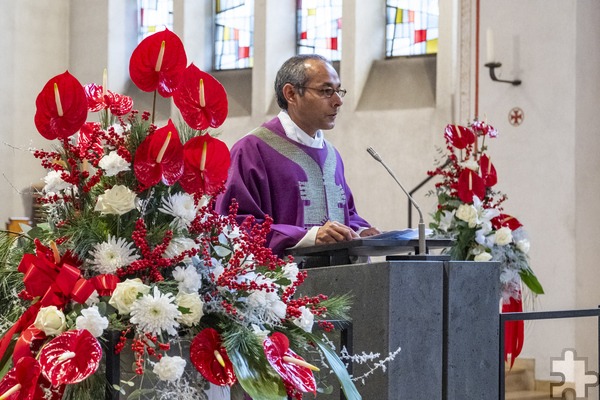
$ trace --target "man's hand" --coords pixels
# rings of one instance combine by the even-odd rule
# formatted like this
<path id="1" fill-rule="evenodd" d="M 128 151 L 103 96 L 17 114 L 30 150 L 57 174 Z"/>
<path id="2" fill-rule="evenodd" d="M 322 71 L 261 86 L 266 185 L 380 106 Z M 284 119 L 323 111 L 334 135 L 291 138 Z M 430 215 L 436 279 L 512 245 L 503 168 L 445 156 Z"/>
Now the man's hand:
<path id="1" fill-rule="evenodd" d="M 357 233 L 349 227 L 345 225 L 338 222 L 332 221 L 328 221 L 322 226 L 318 229 L 315 241 L 315 244 L 323 244 L 340 242 L 344 241 L 348 241 L 359 237 Z"/>
<path id="2" fill-rule="evenodd" d="M 364 229 L 364 230 L 360 232 L 360 237 L 366 237 L 381 234 L 382 232 L 378 229 L 374 227 L 369 227 L 371 228 Z"/>

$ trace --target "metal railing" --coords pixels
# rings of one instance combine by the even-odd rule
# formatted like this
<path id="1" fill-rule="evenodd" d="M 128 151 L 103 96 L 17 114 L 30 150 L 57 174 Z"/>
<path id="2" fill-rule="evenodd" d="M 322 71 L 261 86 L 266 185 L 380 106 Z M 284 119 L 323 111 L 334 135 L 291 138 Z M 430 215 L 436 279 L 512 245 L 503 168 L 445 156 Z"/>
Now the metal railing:
<path id="1" fill-rule="evenodd" d="M 552 319 L 577 318 L 586 317 L 595 317 L 598 319 L 597 324 L 598 350 L 597 371 L 600 371 L 600 308 L 595 309 L 568 310 L 558 311 L 528 312 L 518 312 L 500 313 L 499 322 L 500 337 L 499 344 L 499 369 L 500 373 L 499 380 L 499 400 L 505 400 L 505 359 L 504 355 L 505 323 L 508 321 L 547 320 Z M 600 400 L 600 392 L 599 397 Z"/>

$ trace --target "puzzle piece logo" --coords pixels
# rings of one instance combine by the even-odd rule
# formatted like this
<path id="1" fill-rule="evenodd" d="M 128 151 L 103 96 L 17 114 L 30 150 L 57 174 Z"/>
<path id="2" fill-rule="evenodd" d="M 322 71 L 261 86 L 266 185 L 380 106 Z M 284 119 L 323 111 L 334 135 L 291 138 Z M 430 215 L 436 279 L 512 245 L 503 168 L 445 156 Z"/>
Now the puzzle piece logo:
<path id="1" fill-rule="evenodd" d="M 598 386 L 599 380 L 598 372 L 588 371 L 588 359 L 585 357 L 578 358 L 574 349 L 564 349 L 561 357 L 551 358 L 551 371 L 550 375 L 561 377 L 561 382 L 557 383 L 551 383 L 551 398 L 556 398 L 587 399 L 588 387 Z"/>

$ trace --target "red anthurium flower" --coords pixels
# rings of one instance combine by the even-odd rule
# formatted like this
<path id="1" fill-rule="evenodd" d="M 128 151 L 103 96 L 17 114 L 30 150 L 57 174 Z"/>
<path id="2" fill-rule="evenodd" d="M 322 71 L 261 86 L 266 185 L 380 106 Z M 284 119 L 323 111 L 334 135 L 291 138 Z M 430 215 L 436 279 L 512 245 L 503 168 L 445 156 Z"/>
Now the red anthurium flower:
<path id="1" fill-rule="evenodd" d="M 211 383 L 222 386 L 227 385 L 232 386 L 236 381 L 236 379 L 232 364 L 227 354 L 225 349 L 222 345 L 219 333 L 214 328 L 206 328 L 199 333 L 193 340 L 190 347 L 190 360 L 197 370 Z"/>
<path id="2" fill-rule="evenodd" d="M 81 382 L 96 371 L 102 358 L 102 353 L 101 346 L 97 339 L 87 330 L 83 329 L 79 330 L 73 330 L 65 332 L 53 339 L 42 348 L 39 357 L 40 364 L 43 372 L 50 380 L 53 386 L 57 386 L 63 384 L 71 384 Z"/>
<path id="3" fill-rule="evenodd" d="M 482 135 L 486 135 L 490 137 L 490 138 L 494 138 L 498 136 L 498 131 L 493 127 L 482 121 L 478 120 L 477 120 L 472 123 L 472 128 L 480 132 L 481 132 Z"/>
<path id="4" fill-rule="evenodd" d="M 42 136 L 50 140 L 59 138 L 63 139 L 67 138 L 79 130 L 87 118 L 87 104 L 85 92 L 82 86 L 76 78 L 67 71 L 64 73 L 56 76 L 49 80 L 39 94 L 36 100 L 36 111 L 34 119 L 36 127 Z"/>
<path id="5" fill-rule="evenodd" d="M 212 194 L 216 193 L 226 179 L 230 163 L 230 156 L 229 151 L 225 143 L 207 134 L 191 138 L 184 146 L 184 171 L 182 176 L 179 181 L 183 189 L 188 193 Z"/>
<path id="6" fill-rule="evenodd" d="M 494 166 L 489 158 L 486 154 L 483 154 L 480 159 L 480 166 L 481 176 L 483 177 L 486 187 L 490 187 L 494 186 L 497 182 L 497 175 L 496 170 Z"/>
<path id="7" fill-rule="evenodd" d="M 293 351 L 289 349 L 289 340 L 283 333 L 275 332 L 271 336 L 266 338 L 263 344 L 265 355 L 270 364 L 282 378 L 287 385 L 291 385 L 297 390 L 301 392 L 311 392 L 316 394 L 316 384 L 312 370 L 318 371 L 318 369 L 305 361 Z"/>
<path id="8" fill-rule="evenodd" d="M 479 199 L 483 199 L 485 195 L 486 189 L 484 181 L 476 172 L 470 169 L 465 168 L 459 176 L 457 184 L 457 188 L 458 196 L 463 202 L 468 203 L 473 203 L 473 196 L 476 195 Z"/>
<path id="9" fill-rule="evenodd" d="M 492 225 L 495 230 L 499 229 L 502 227 L 508 227 L 513 231 L 517 229 L 523 225 L 515 217 L 505 214 L 501 214 L 495 218 L 491 220 Z"/>
<path id="10" fill-rule="evenodd" d="M 13 400 L 27 400 L 40 398 L 44 397 L 34 397 L 37 387 L 38 379 L 41 373 L 41 368 L 37 360 L 32 357 L 22 357 L 16 362 L 14 367 L 6 374 L 0 383 L 0 399 Z"/>
<path id="11" fill-rule="evenodd" d="M 226 92 L 223 86 L 211 75 L 201 70 L 192 63 L 184 72 L 181 83 L 175 92 L 173 98 L 175 104 L 179 109 L 185 122 L 192 128 L 198 130 L 203 130 L 209 127 L 215 128 L 221 125 L 225 121 L 228 111 L 228 101 Z"/>
<path id="12" fill-rule="evenodd" d="M 171 97 L 178 85 L 183 71 L 187 65 L 187 58 L 183 44 L 179 37 L 168 29 L 166 29 L 149 36 L 140 43 L 133 52 L 130 61 L 129 70 L 131 79 L 138 88 L 146 92 L 157 90 L 162 97 Z"/>
<path id="13" fill-rule="evenodd" d="M 113 115 L 120 116 L 127 114 L 132 109 L 133 103 L 131 97 L 115 93 L 108 90 L 104 90 L 103 86 L 97 85 L 92 83 L 85 86 L 84 88 L 88 103 L 88 110 L 92 112 L 97 112 L 108 108 Z"/>
<path id="14" fill-rule="evenodd" d="M 136 151 L 134 162 L 134 170 L 137 180 L 147 187 L 155 185 L 162 180 L 167 185 L 173 185 L 182 176 L 184 164 L 183 159 L 183 147 L 180 140 L 177 129 L 170 119 L 166 126 L 156 130 L 155 132 L 145 138 Z"/>
<path id="15" fill-rule="evenodd" d="M 459 149 L 464 149 L 468 145 L 475 143 L 475 135 L 471 129 L 467 127 L 450 124 L 446 126 L 444 135 L 447 142 L 451 143 L 455 147 Z"/>

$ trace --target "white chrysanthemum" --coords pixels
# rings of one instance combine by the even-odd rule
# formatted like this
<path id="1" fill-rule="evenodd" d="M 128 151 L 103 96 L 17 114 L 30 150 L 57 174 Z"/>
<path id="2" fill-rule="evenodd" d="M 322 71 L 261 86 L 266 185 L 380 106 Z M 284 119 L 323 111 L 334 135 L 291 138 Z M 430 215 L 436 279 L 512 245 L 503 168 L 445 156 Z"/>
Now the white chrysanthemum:
<path id="1" fill-rule="evenodd" d="M 181 313 L 176 305 L 174 296 L 170 293 L 162 294 L 157 287 L 154 287 L 154 291 L 153 295 L 149 294 L 144 295 L 133 303 L 131 307 L 130 318 L 131 323 L 137 325 L 142 332 L 151 333 L 157 335 L 164 331 L 172 335 L 176 335 L 179 324 L 176 320 L 181 317 Z"/>
<path id="2" fill-rule="evenodd" d="M 174 228 L 181 229 L 187 228 L 197 215 L 198 209 L 192 196 L 186 193 L 177 193 L 162 198 L 162 206 L 158 210 L 166 214 L 172 215 L 175 219 L 170 223 Z"/>
<path id="3" fill-rule="evenodd" d="M 115 151 L 111 151 L 108 155 L 103 156 L 100 160 L 98 165 L 105 171 L 105 176 L 114 176 L 121 172 L 130 170 L 130 164 Z"/>
<path id="4" fill-rule="evenodd" d="M 178 291 L 185 293 L 197 293 L 201 286 L 201 277 L 194 265 L 189 265 L 185 267 L 176 267 L 173 271 L 173 275 L 174 279 L 178 282 Z"/>
<path id="5" fill-rule="evenodd" d="M 282 268 L 283 276 L 291 281 L 292 284 L 296 282 L 298 280 L 298 276 L 299 270 L 297 265 L 294 261 L 293 263 L 288 263 Z"/>
<path id="6" fill-rule="evenodd" d="M 160 361 L 154 364 L 153 371 L 159 378 L 160 380 L 167 381 L 176 381 L 183 375 L 186 363 L 184 359 L 178 356 L 163 356 Z"/>
<path id="7" fill-rule="evenodd" d="M 81 315 L 77 317 L 75 322 L 77 329 L 85 329 L 89 331 L 94 337 L 98 337 L 102 335 L 104 330 L 108 328 L 108 318 L 101 316 L 96 305 L 88 308 L 82 309 Z"/>
<path id="8" fill-rule="evenodd" d="M 118 268 L 124 267 L 129 265 L 140 257 L 134 253 L 136 249 L 132 248 L 133 243 L 128 243 L 124 238 L 117 238 L 109 236 L 107 241 L 94 245 L 94 249 L 89 252 L 92 257 L 89 261 L 94 270 L 102 274 L 112 274 L 116 272 Z"/>
<path id="9" fill-rule="evenodd" d="M 183 237 L 176 237 L 171 240 L 168 246 L 165 251 L 165 256 L 169 258 L 173 258 L 181 255 L 185 251 L 189 251 L 197 246 L 196 242 L 192 239 Z M 187 263 L 191 262 L 191 258 L 186 256 L 183 261 Z"/>
<path id="10" fill-rule="evenodd" d="M 47 174 L 43 179 L 45 183 L 43 190 L 46 193 L 57 193 L 70 188 L 73 186 L 62 179 L 60 171 L 51 170 Z"/>
<path id="11" fill-rule="evenodd" d="M 186 309 L 186 312 L 182 312 L 182 314 L 178 321 L 187 326 L 192 326 L 198 323 L 204 314 L 203 313 L 203 306 L 204 304 L 197 293 L 180 293 L 176 297 L 176 303 L 178 307 Z"/>

